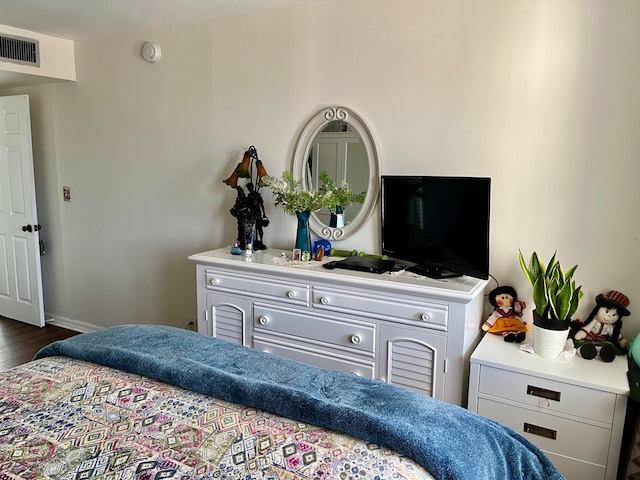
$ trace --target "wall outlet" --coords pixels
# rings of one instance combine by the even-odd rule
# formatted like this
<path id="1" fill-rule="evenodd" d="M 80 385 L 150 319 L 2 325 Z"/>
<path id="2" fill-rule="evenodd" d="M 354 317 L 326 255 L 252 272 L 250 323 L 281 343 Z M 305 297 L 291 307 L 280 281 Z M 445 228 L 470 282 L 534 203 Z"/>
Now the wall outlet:
<path id="1" fill-rule="evenodd" d="M 71 196 L 70 187 L 68 186 L 63 186 L 63 200 L 66 202 L 70 202 L 71 200 Z"/>

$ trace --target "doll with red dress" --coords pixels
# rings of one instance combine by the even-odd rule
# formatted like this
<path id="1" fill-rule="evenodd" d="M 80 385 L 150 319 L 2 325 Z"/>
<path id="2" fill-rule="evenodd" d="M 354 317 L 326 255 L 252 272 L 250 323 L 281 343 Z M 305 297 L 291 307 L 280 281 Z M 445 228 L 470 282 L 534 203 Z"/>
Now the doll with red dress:
<path id="1" fill-rule="evenodd" d="M 509 286 L 500 286 L 493 290 L 489 294 L 489 302 L 494 307 L 494 311 L 483 324 L 481 328 L 486 332 L 502 336 L 505 342 L 510 342 L 521 343 L 526 339 L 527 326 L 526 322 L 521 318 L 525 304 L 517 300 L 517 294 L 514 288 Z"/>

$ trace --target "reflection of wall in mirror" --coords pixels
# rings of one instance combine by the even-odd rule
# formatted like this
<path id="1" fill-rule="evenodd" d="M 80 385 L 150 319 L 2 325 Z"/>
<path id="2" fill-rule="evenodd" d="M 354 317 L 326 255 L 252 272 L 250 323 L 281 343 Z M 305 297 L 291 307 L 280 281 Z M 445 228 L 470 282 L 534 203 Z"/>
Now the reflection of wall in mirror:
<path id="1" fill-rule="evenodd" d="M 316 189 L 322 185 L 319 179 L 321 172 L 326 171 L 339 185 L 345 180 L 355 193 L 366 191 L 369 180 L 369 164 L 365 147 L 357 132 L 321 132 L 314 138 L 311 148 L 307 166 L 307 184 Z M 355 218 L 361 208 L 362 204 L 354 204 L 346 209 L 344 213 L 345 225 Z M 329 225 L 330 219 L 330 213 L 326 208 L 316 213 L 319 220 L 325 225 Z"/>

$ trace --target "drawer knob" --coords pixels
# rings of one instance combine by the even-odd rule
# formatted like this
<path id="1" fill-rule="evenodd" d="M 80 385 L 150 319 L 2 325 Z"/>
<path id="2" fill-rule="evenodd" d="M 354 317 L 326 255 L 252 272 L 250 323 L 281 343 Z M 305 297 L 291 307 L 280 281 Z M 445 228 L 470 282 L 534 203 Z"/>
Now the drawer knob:
<path id="1" fill-rule="evenodd" d="M 362 340 L 360 336 L 355 334 L 351 336 L 351 340 L 350 338 L 352 344 L 356 345 L 360 344 Z"/>
<path id="2" fill-rule="evenodd" d="M 288 291 L 287 296 L 289 297 L 287 298 L 294 299 L 296 296 L 296 292 L 294 291 Z"/>
<path id="3" fill-rule="evenodd" d="M 262 325 L 267 325 L 269 322 L 269 318 L 265 316 L 260 316 L 259 319 L 259 323 Z"/>
<path id="4" fill-rule="evenodd" d="M 321 297 L 320 302 L 323 305 L 328 305 L 329 303 L 329 299 L 326 297 Z"/>
<path id="5" fill-rule="evenodd" d="M 216 286 L 219 284 L 219 280 L 216 278 L 212 278 L 210 281 L 211 285 Z"/>
<path id="6" fill-rule="evenodd" d="M 429 322 L 431 319 L 431 315 L 428 313 L 424 313 L 421 315 L 421 319 L 426 322 Z"/>

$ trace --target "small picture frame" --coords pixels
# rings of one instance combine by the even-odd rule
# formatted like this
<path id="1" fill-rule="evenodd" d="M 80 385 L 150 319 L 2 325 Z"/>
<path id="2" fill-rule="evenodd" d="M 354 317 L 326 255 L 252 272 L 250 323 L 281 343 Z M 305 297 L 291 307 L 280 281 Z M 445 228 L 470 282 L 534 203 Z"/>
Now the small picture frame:
<path id="1" fill-rule="evenodd" d="M 301 253 L 302 255 L 301 249 L 297 248 L 293 249 L 293 260 L 296 261 L 300 261 L 301 259 Z"/>

